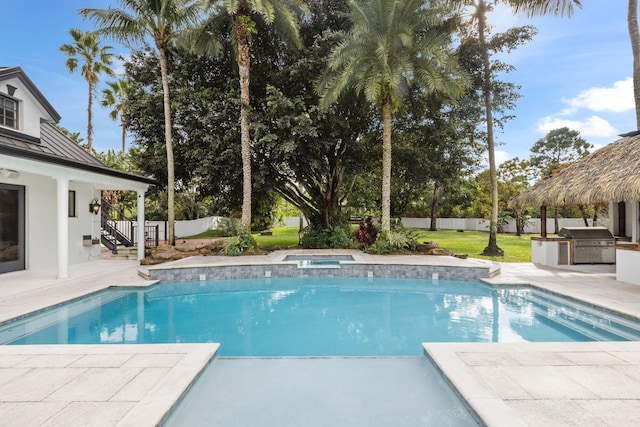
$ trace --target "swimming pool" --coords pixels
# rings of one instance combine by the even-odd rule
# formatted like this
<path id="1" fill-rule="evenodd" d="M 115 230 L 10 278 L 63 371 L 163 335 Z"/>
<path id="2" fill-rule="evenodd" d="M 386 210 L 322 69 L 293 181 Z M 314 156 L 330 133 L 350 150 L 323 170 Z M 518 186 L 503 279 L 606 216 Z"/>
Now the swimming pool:
<path id="1" fill-rule="evenodd" d="M 83 344 L 219 342 L 221 356 L 404 356 L 421 355 L 421 342 L 535 342 L 640 340 L 640 325 L 630 319 L 527 287 L 494 287 L 480 282 L 436 281 L 420 279 L 301 277 L 291 278 L 206 281 L 156 285 L 144 290 L 110 290 L 0 326 L 0 344 Z"/>

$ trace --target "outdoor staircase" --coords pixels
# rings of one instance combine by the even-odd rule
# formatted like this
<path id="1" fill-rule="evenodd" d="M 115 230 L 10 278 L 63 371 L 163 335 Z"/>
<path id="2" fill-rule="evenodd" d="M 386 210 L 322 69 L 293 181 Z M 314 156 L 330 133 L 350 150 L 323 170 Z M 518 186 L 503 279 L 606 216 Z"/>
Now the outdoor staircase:
<path id="1" fill-rule="evenodd" d="M 102 244 L 109 249 L 116 258 L 125 259 L 137 259 L 136 234 L 137 226 L 134 221 L 127 219 L 123 213 L 117 209 L 103 198 L 101 201 L 101 234 L 100 239 Z M 153 247 L 158 246 L 158 225 L 154 226 L 145 226 L 145 247 Z"/>

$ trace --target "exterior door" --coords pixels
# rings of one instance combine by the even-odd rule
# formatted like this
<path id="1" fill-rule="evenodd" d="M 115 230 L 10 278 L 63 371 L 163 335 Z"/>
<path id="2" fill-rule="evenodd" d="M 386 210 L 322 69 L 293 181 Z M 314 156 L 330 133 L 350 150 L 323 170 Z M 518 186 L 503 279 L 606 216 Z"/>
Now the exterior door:
<path id="1" fill-rule="evenodd" d="M 0 183 L 0 273 L 25 269 L 25 209 L 24 194 L 25 190 L 24 186 L 20 186 Z"/>

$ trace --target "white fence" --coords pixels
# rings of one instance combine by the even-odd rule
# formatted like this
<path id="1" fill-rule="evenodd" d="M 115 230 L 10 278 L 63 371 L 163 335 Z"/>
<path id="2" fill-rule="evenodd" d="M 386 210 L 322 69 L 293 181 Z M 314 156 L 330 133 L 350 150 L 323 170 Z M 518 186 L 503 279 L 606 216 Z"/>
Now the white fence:
<path id="1" fill-rule="evenodd" d="M 489 231 L 489 220 L 474 218 L 437 218 L 436 225 L 437 229 L 450 230 Z M 410 228 L 422 228 L 426 229 L 430 228 L 431 218 L 401 218 L 403 226 Z M 560 229 L 564 227 L 575 227 L 584 226 L 584 222 L 582 218 L 560 218 L 558 221 Z M 537 218 L 530 219 L 525 227 L 525 233 L 539 234 L 541 220 Z M 510 233 L 516 233 L 516 228 L 515 219 L 508 219 L 508 223 L 503 226 L 504 231 Z M 547 233 L 556 233 L 553 218 L 547 218 Z M 588 219 L 589 226 L 593 226 L 593 221 Z M 599 223 L 598 225 L 608 225 Z"/>
<path id="2" fill-rule="evenodd" d="M 217 216 L 185 221 L 176 221 L 175 228 L 175 234 L 177 239 L 202 233 L 217 228 L 223 218 Z M 489 231 L 489 220 L 474 218 L 438 218 L 436 223 L 437 229 L 448 230 Z M 430 218 L 400 218 L 404 227 L 428 229 L 431 222 Z M 584 221 L 580 218 L 560 218 L 559 223 L 559 228 L 568 227 L 584 226 Z M 146 226 L 158 225 L 159 240 L 166 240 L 166 221 L 145 221 Z M 540 234 L 540 219 L 534 218 L 529 220 L 525 228 L 525 233 Z M 298 227 L 301 219 L 297 217 L 285 217 L 284 226 Z M 504 226 L 504 232 L 515 233 L 515 220 L 510 218 Z M 547 230 L 550 234 L 556 232 L 553 218 L 547 218 Z M 303 218 L 303 226 L 307 226 L 307 221 Z M 599 221 L 597 225 L 609 225 Z M 593 220 L 588 219 L 590 227 Z"/>

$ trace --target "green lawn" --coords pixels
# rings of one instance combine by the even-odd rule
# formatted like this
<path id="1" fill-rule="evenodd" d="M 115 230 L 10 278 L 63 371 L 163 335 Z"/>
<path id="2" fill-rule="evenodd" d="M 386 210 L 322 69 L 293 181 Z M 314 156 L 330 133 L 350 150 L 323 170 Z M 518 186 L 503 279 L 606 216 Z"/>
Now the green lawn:
<path id="1" fill-rule="evenodd" d="M 420 236 L 419 241 L 436 241 L 440 247 L 452 250 L 456 253 L 467 254 L 471 257 L 495 260 L 505 262 L 531 262 L 531 244 L 530 235 L 518 236 L 511 234 L 498 234 L 497 238 L 498 246 L 504 250 L 505 257 L 491 257 L 481 256 L 480 254 L 488 244 L 489 237 L 488 232 L 470 231 L 458 232 L 454 230 L 444 230 L 433 232 L 423 229 L 414 229 Z"/>
<path id="2" fill-rule="evenodd" d="M 481 256 L 480 254 L 488 243 L 488 232 L 470 231 L 458 232 L 454 230 L 444 230 L 433 232 L 423 229 L 414 229 L 418 234 L 420 242 L 436 241 L 440 247 L 449 249 L 459 254 L 467 254 L 471 257 L 507 262 L 531 262 L 531 244 L 529 235 L 517 237 L 511 234 L 498 234 L 498 246 L 506 252 L 504 258 L 497 258 Z M 271 229 L 272 236 L 261 236 L 259 232 L 253 235 L 260 247 L 298 247 L 298 226 L 291 227 L 275 227 Z M 185 239 L 202 239 L 220 237 L 214 230 L 195 236 L 186 237 Z"/>

